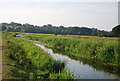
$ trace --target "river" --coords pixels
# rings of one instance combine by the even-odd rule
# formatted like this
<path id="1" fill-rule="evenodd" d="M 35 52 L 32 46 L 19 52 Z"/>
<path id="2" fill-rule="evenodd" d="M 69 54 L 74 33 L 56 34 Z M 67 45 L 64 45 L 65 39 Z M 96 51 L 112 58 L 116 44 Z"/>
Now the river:
<path id="1" fill-rule="evenodd" d="M 65 70 L 69 70 L 71 72 L 76 76 L 75 79 L 119 79 L 117 75 L 108 73 L 104 71 L 97 70 L 94 68 L 86 64 L 83 64 L 82 62 L 75 60 L 72 59 L 67 56 L 61 54 L 55 53 L 51 50 L 53 49 L 46 48 L 43 44 L 39 42 L 40 43 L 36 42 L 34 44 L 39 47 L 42 48 L 43 51 L 49 53 L 47 54 L 51 54 L 49 55 L 54 59 L 62 61 L 66 63 Z"/>

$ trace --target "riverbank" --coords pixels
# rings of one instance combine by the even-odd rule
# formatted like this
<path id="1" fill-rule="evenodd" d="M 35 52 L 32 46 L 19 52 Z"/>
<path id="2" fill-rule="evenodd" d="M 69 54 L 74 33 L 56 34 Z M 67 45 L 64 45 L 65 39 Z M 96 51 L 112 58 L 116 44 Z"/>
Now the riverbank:
<path id="1" fill-rule="evenodd" d="M 7 40 L 6 44 L 6 48 L 5 49 L 7 50 L 6 55 L 8 59 L 9 58 L 11 60 L 9 64 L 7 65 L 11 66 L 11 69 L 9 73 L 10 76 L 15 77 L 12 79 L 73 79 L 74 76 L 69 72 L 64 71 L 64 68 L 65 64 L 63 62 L 59 61 L 57 61 L 51 58 L 50 55 L 44 52 L 43 52 L 41 48 L 39 48 L 29 41 L 27 41 L 27 40 L 14 37 L 14 33 L 9 33 L 5 32 L 7 33 L 3 33 L 3 38 Z M 6 58 L 3 58 L 3 60 L 6 59 Z"/>
<path id="2" fill-rule="evenodd" d="M 119 75 L 120 71 L 120 63 L 119 46 L 118 48 L 119 41 L 118 43 L 119 38 L 111 38 L 99 37 L 77 36 L 65 35 L 67 36 L 61 35 L 53 35 L 47 34 L 49 35 L 43 34 L 33 34 L 28 33 L 24 34 L 24 37 L 28 39 L 33 40 L 39 41 L 45 44 L 47 44 L 47 47 L 51 48 L 54 52 L 60 53 L 68 56 L 73 59 L 81 61 L 85 64 L 89 64 L 90 65 L 98 70 L 103 70 L 107 72 L 117 74 Z"/>
<path id="3" fill-rule="evenodd" d="M 52 50 L 49 48 L 47 48 L 43 45 L 46 45 L 41 43 L 42 42 L 34 41 L 36 42 L 33 41 L 36 46 L 40 47 L 43 51 L 49 53 L 47 54 L 51 54 L 50 55 L 53 59 L 58 60 L 65 62 L 66 66 L 65 64 L 65 70 L 69 70 L 71 72 L 75 75 L 75 79 L 118 79 L 120 78 L 116 75 L 105 72 L 101 70 L 97 70 L 94 68 L 88 65 L 83 63 L 84 62 L 79 62 L 78 60 L 74 60 L 70 58 L 69 57 L 58 53 L 54 53 L 53 50 Z"/>
<path id="4" fill-rule="evenodd" d="M 2 43 L 1 32 L 0 33 L 0 81 L 2 78 Z"/>
<path id="5" fill-rule="evenodd" d="M 2 56 L 2 60 L 1 58 L 2 62 L 1 60 L 2 64 L 2 70 L 1 68 L 2 72 L 2 79 L 15 79 L 17 78 L 13 77 L 10 75 L 11 71 L 13 68 L 11 65 L 12 64 L 12 60 L 9 58 L 8 58 L 6 53 L 7 51 L 7 43 L 8 41 L 4 39 L 2 39 L 2 54 L 1 52 Z"/>

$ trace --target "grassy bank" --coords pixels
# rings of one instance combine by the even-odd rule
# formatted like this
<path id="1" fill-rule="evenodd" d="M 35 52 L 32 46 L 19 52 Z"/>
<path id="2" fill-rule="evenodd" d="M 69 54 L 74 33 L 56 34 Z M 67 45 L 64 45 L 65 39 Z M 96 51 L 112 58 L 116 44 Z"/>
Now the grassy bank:
<path id="1" fill-rule="evenodd" d="M 65 64 L 63 62 L 54 60 L 50 57 L 50 55 L 42 51 L 43 50 L 39 48 L 29 41 L 23 39 L 17 38 L 14 37 L 14 33 L 9 33 L 5 32 L 7 33 L 3 33 L 3 39 L 7 40 L 6 41 L 4 51 L 5 49 L 5 53 L 4 53 L 6 57 L 7 60 L 7 58 L 9 59 L 9 63 L 7 65 L 11 67 L 9 72 L 10 76 L 14 77 L 14 79 L 72 79 L 73 77 L 73 75 L 71 73 L 64 71 L 64 68 Z"/>
<path id="2" fill-rule="evenodd" d="M 99 37 L 86 36 L 64 35 L 53 35 L 47 34 L 49 35 L 43 34 L 33 34 L 27 33 L 29 34 L 24 34 L 24 37 L 29 39 L 39 41 L 44 43 L 48 45 L 47 47 L 53 48 L 54 52 L 58 52 L 66 55 L 74 59 L 79 60 L 84 62 L 82 63 L 86 63 L 96 68 L 96 69 L 108 71 L 107 72 L 113 73 L 120 74 L 120 56 L 119 51 L 120 49 L 118 45 L 120 44 L 119 41 L 120 40 L 119 38 L 115 38 Z"/>
<path id="3" fill-rule="evenodd" d="M 2 43 L 1 32 L 0 33 L 0 79 L 2 79 Z"/>

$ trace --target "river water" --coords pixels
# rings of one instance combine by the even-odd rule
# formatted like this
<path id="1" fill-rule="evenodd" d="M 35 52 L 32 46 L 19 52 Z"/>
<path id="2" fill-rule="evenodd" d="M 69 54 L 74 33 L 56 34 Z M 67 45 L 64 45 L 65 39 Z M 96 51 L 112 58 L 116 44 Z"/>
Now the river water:
<path id="1" fill-rule="evenodd" d="M 42 48 L 43 51 L 49 53 L 53 59 L 59 60 L 65 62 L 66 63 L 65 70 L 69 70 L 71 72 L 76 76 L 75 79 L 119 79 L 117 75 L 108 73 L 103 71 L 96 70 L 96 69 L 86 64 L 83 64 L 82 62 L 75 60 L 72 59 L 67 56 L 61 54 L 55 53 L 51 50 L 53 49 L 46 48 L 43 44 L 37 43 L 35 43 L 35 45 L 41 48 Z"/>

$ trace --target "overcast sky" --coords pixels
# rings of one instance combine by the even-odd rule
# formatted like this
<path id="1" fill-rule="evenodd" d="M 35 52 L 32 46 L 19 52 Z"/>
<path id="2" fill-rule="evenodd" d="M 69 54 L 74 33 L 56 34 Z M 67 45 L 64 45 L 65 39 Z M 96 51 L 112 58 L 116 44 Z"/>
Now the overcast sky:
<path id="1" fill-rule="evenodd" d="M 67 26 L 71 26 L 88 27 L 93 28 L 91 27 L 97 28 L 102 30 L 106 30 L 111 31 L 112 28 L 118 24 L 118 0 L 106 0 L 106 2 L 104 2 L 101 0 L 92 0 L 88 2 L 89 1 L 77 0 L 69 0 L 69 2 L 66 0 L 62 1 L 62 0 L 58 2 L 57 0 L 52 0 L 48 2 L 48 0 L 0 0 L 0 22 L 5 22 L 9 23 L 13 21 L 14 22 L 22 23 L 26 23 L 42 26 L 40 25 L 50 24 L 58 26 L 60 25 Z"/>

